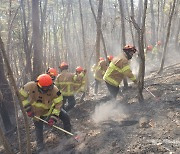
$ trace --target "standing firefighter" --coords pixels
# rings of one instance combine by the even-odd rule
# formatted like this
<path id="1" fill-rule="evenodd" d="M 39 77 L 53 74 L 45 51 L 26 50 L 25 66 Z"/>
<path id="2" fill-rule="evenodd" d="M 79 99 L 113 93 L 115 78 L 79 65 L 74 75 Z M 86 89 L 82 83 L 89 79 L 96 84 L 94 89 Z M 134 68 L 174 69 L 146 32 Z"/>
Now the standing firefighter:
<path id="1" fill-rule="evenodd" d="M 84 75 L 82 72 L 80 75 L 79 75 L 69 72 L 68 71 L 68 64 L 64 62 L 62 62 L 59 67 L 60 67 L 61 72 L 57 77 L 56 81 L 55 82 L 56 85 L 59 89 L 63 96 L 63 108 L 67 111 L 71 110 L 75 105 L 76 103 L 74 95 L 75 91 L 74 90 L 74 85 L 76 81 L 82 79 Z M 66 107 L 66 100 L 68 100 L 68 104 Z"/>
<path id="2" fill-rule="evenodd" d="M 103 75 L 104 75 L 106 70 L 108 66 L 108 64 L 106 60 L 104 58 L 100 57 L 99 60 L 99 61 L 96 67 L 95 68 L 94 76 L 95 78 L 95 82 L 94 93 L 97 94 L 98 92 L 98 88 L 99 84 L 103 81 Z"/>
<path id="3" fill-rule="evenodd" d="M 36 134 L 37 146 L 37 151 L 41 151 L 44 147 L 43 140 L 43 122 L 38 120 L 33 116 L 35 116 L 39 117 L 43 119 L 48 119 L 48 123 L 50 127 L 51 126 L 56 123 L 58 119 L 62 120 L 64 125 L 64 129 L 68 131 L 71 131 L 71 126 L 69 117 L 66 112 L 62 109 L 61 110 L 62 102 L 62 96 L 60 92 L 56 86 L 55 87 L 51 78 L 48 74 L 41 74 L 43 75 L 39 75 L 36 81 L 33 81 L 29 82 L 22 87 L 19 91 L 23 100 L 23 105 L 26 112 L 29 117 L 34 117 L 34 122 Z"/>
<path id="4" fill-rule="evenodd" d="M 80 66 L 79 65 L 76 69 L 76 75 L 79 75 L 84 72 L 84 77 L 83 75 L 82 79 L 76 81 L 75 84 L 74 88 L 76 93 L 83 92 L 84 94 L 85 90 L 85 79 L 86 75 L 85 77 L 86 72 L 87 71 Z"/>
<path id="5" fill-rule="evenodd" d="M 129 78 L 135 83 L 137 82 L 135 77 L 132 73 L 128 60 L 130 60 L 131 59 L 133 55 L 136 51 L 135 47 L 130 45 L 127 45 L 123 48 L 124 54 L 114 58 L 107 69 L 103 78 L 104 79 L 108 89 L 111 95 L 112 95 L 115 99 L 117 95 L 119 90 L 119 86 L 122 80 L 127 77 Z"/>

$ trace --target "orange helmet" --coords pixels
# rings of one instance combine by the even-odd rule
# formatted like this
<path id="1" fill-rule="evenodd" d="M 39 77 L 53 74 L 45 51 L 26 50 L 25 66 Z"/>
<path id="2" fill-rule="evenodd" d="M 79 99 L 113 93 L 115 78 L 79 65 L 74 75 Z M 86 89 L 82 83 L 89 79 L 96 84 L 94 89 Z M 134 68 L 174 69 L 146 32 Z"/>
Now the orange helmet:
<path id="1" fill-rule="evenodd" d="M 148 45 L 147 47 L 147 51 L 152 51 L 153 47 L 152 45 Z"/>
<path id="2" fill-rule="evenodd" d="M 80 66 L 79 65 L 76 69 L 76 72 L 81 73 L 83 70 L 84 69 Z"/>
<path id="3" fill-rule="evenodd" d="M 104 58 L 102 57 L 100 57 L 99 60 L 100 61 L 104 60 Z"/>
<path id="4" fill-rule="evenodd" d="M 54 87 L 52 79 L 48 74 L 42 74 L 38 76 L 36 81 L 37 83 L 39 92 L 43 93 L 47 93 L 47 91 L 53 89 L 53 85 Z"/>
<path id="5" fill-rule="evenodd" d="M 58 74 L 56 70 L 57 69 L 52 68 L 48 68 L 47 73 L 48 74 L 51 76 L 57 76 Z"/>
<path id="6" fill-rule="evenodd" d="M 68 69 L 68 64 L 66 62 L 62 62 L 59 67 L 60 67 L 61 70 Z"/>
<path id="7" fill-rule="evenodd" d="M 114 56 L 110 55 L 106 57 L 108 58 L 107 59 L 110 61 L 112 61 L 113 57 Z"/>
<path id="8" fill-rule="evenodd" d="M 47 68 L 49 69 L 45 72 L 48 74 L 49 74 L 52 79 L 52 80 L 56 80 L 55 79 L 58 74 L 56 70 L 57 69 L 51 68 Z"/>

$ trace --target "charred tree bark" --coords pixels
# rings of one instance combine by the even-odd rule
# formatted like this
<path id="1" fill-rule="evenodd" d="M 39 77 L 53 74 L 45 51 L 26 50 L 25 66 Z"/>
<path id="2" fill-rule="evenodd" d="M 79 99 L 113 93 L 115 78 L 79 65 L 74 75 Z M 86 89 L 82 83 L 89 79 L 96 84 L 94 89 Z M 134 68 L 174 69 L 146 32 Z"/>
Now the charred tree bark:
<path id="1" fill-rule="evenodd" d="M 33 36 L 33 48 L 34 52 L 33 63 L 33 79 L 35 80 L 39 74 L 43 72 L 43 61 L 42 56 L 43 58 L 42 49 L 42 40 L 39 27 L 40 23 L 39 16 L 39 0 L 32 0 L 32 20 Z"/>
<path id="2" fill-rule="evenodd" d="M 124 4 L 122 0 L 118 0 L 119 2 L 119 6 L 121 18 L 121 30 L 122 42 L 122 46 L 123 48 L 126 44 L 125 29 L 124 13 L 124 7 L 123 9 Z M 124 77 L 123 82 L 125 89 L 128 87 L 128 83 L 126 77 L 125 79 Z"/>
<path id="3" fill-rule="evenodd" d="M 79 6 L 80 14 L 81 22 L 82 34 L 83 46 L 84 60 L 85 67 L 88 71 L 89 69 L 88 68 L 88 64 L 86 63 L 87 59 L 87 57 L 86 44 L 85 37 L 84 24 L 83 19 L 82 8 L 81 4 L 81 0 L 79 0 Z M 87 91 L 89 91 L 88 85 L 89 85 L 88 81 L 88 77 L 86 74 L 86 81 L 87 85 L 86 83 L 87 88 L 86 86 Z"/>
<path id="4" fill-rule="evenodd" d="M 150 4 L 151 14 L 151 45 L 153 45 L 153 47 L 156 43 L 156 30 L 155 23 L 154 10 L 153 5 L 154 7 L 154 0 L 150 0 Z"/>
<path id="5" fill-rule="evenodd" d="M 142 25 L 140 29 L 139 25 L 136 22 L 134 18 L 132 16 L 131 18 L 134 26 L 137 31 L 138 35 L 138 44 L 139 52 L 140 64 L 138 76 L 138 99 L 140 103 L 143 103 L 144 102 L 144 98 L 142 93 L 144 88 L 144 80 L 145 68 L 145 64 L 144 47 L 144 39 L 145 23 L 146 16 L 147 4 L 147 0 L 145 0 L 144 3 L 144 11 L 142 19 Z"/>
<path id="6" fill-rule="evenodd" d="M 101 23 L 103 8 L 103 0 L 99 0 L 98 10 L 97 19 L 97 27 L 96 42 L 96 63 L 98 63 L 100 55 L 100 43 L 101 29 Z"/>
<path id="7" fill-rule="evenodd" d="M 21 99 L 20 94 L 16 85 L 15 79 L 14 79 L 12 70 L 11 69 L 6 53 L 3 42 L 1 36 L 0 37 L 0 48 L 2 52 L 3 57 L 7 70 L 7 72 L 10 83 L 12 86 L 15 92 L 17 97 L 18 97 L 20 108 L 23 114 L 25 123 L 26 138 L 27 140 L 27 154 L 31 154 L 30 139 L 29 130 L 29 126 L 27 116 L 22 104 L 22 100 Z"/>
<path id="8" fill-rule="evenodd" d="M 132 38 L 133 45 L 135 45 L 135 41 L 134 38 L 135 40 L 132 26 L 132 24 L 133 23 L 129 22 L 130 29 Z M 134 5 L 133 0 L 131 0 L 131 13 L 133 17 L 134 15 Z M 128 3 L 126 0 L 126 8 L 128 11 L 127 10 L 128 14 L 128 18 L 130 18 L 130 13 L 128 5 Z"/>
<path id="9" fill-rule="evenodd" d="M 161 73 L 163 71 L 164 61 L 165 63 L 165 58 L 167 50 L 167 45 L 169 40 L 170 32 L 172 17 L 173 17 L 176 4 L 176 0 L 174 0 L 173 3 L 173 5 L 170 13 L 169 20 L 168 24 L 167 31 L 166 39 L 163 51 L 161 63 L 160 68 L 158 72 L 159 73 Z"/>
<path id="10" fill-rule="evenodd" d="M 0 98 L 1 96 L 0 101 L 0 112 L 4 127 L 7 133 L 8 132 L 12 129 L 12 124 L 10 119 L 9 114 L 4 104 L 3 96 L 0 90 Z"/>
<path id="11" fill-rule="evenodd" d="M 5 131 L 10 131 L 8 130 L 12 129 L 13 124 L 12 123 L 10 119 L 10 115 L 14 118 L 15 116 L 13 101 L 12 92 L 10 86 L 6 77 L 3 63 L 3 56 L 1 52 L 0 54 L 0 71 L 1 69 L 0 78 L 0 91 L 2 92 L 3 98 L 4 98 L 0 104 L 0 114 L 1 114 L 5 129 L 7 130 Z M 14 120 L 16 119 L 12 119 Z"/>
<path id="12" fill-rule="evenodd" d="M 1 128 L 0 126 L 0 142 L 2 143 L 7 154 L 13 154 L 13 152 L 11 150 L 10 145 L 7 141 L 6 137 L 5 137 Z"/>

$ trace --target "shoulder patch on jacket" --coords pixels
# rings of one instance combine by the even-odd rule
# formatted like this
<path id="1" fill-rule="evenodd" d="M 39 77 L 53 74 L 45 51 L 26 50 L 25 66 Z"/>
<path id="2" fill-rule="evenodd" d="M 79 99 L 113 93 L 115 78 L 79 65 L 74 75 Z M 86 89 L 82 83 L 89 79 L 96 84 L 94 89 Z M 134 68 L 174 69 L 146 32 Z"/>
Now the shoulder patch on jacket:
<path id="1" fill-rule="evenodd" d="M 60 96 L 61 94 L 60 90 L 59 92 L 58 90 L 57 95 Z"/>

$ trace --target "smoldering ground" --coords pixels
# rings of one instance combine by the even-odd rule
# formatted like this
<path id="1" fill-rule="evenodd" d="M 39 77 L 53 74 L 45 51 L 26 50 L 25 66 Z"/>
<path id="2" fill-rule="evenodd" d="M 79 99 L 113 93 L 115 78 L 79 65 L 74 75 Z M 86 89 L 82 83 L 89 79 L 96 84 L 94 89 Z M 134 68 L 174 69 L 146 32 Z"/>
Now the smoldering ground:
<path id="1" fill-rule="evenodd" d="M 97 125 L 103 122 L 108 121 L 110 120 L 119 122 L 123 120 L 128 117 L 128 111 L 127 107 L 123 106 L 120 102 L 113 100 L 115 101 L 110 101 L 103 103 L 100 104 L 96 106 L 93 114 L 92 115 L 92 119 Z"/>

